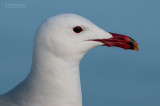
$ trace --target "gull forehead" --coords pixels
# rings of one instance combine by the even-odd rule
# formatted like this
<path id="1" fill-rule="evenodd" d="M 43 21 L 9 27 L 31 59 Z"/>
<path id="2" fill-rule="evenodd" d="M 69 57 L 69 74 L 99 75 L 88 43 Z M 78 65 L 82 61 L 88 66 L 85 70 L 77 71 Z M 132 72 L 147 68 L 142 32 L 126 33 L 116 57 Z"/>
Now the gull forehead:
<path id="1" fill-rule="evenodd" d="M 55 16 L 48 19 L 50 21 L 63 22 L 72 24 L 75 23 L 82 23 L 82 22 L 87 24 L 91 24 L 93 23 L 89 20 L 81 16 L 74 14 L 61 14 L 56 16 Z"/>

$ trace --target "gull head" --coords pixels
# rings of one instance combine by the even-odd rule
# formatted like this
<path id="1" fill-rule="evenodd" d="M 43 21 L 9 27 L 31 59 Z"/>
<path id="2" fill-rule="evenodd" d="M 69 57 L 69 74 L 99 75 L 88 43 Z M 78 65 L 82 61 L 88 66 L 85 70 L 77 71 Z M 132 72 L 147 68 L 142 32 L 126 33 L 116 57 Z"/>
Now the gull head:
<path id="1" fill-rule="evenodd" d="M 136 42 L 131 38 L 127 36 L 109 32 L 105 31 L 97 26 L 87 19 L 78 15 L 72 14 L 63 14 L 56 16 L 52 17 L 47 20 L 39 27 L 35 41 L 36 48 L 39 48 L 39 50 L 43 50 L 62 58 L 81 58 L 87 51 L 96 46 L 100 46 L 101 45 L 111 47 L 109 46 L 114 46 L 126 49 L 138 50 L 138 46 Z"/>

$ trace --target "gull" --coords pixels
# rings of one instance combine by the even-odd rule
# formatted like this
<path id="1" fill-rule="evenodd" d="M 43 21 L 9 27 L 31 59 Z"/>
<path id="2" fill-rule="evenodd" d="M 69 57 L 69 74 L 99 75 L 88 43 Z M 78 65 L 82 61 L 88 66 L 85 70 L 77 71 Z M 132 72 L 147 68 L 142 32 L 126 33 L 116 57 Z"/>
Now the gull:
<path id="1" fill-rule="evenodd" d="M 101 45 L 110 47 L 113 46 L 123 48 L 123 49 L 138 50 L 138 45 L 135 40 L 125 35 L 118 34 L 105 31 L 98 27 L 87 19 L 81 16 L 74 14 L 61 14 L 56 16 L 55 16 L 48 19 L 39 27 L 36 33 L 34 44 L 33 54 L 32 59 L 32 64 L 30 72 L 26 79 L 23 81 L 10 91 L 0 96 L 0 106 L 82 106 L 82 97 L 80 79 L 79 68 L 79 64 L 82 58 L 86 53 L 88 51 L 93 48 L 97 46 L 101 46 Z"/>

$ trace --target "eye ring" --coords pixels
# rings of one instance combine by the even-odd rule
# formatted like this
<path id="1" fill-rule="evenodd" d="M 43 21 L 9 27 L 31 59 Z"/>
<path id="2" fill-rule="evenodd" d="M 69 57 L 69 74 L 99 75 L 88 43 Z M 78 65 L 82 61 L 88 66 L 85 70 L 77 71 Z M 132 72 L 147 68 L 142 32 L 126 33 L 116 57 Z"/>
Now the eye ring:
<path id="1" fill-rule="evenodd" d="M 80 26 L 75 26 L 73 29 L 73 30 L 75 33 L 79 33 L 83 31 L 83 28 Z"/>

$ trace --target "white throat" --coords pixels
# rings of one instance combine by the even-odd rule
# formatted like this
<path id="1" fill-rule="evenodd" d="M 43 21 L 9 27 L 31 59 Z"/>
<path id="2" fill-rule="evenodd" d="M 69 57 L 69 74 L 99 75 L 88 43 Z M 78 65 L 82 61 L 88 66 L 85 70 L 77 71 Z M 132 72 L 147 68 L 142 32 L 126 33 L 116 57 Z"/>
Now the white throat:
<path id="1" fill-rule="evenodd" d="M 65 60 L 56 56 L 53 55 L 55 54 L 46 53 L 48 54 L 43 53 L 43 55 L 38 55 L 41 56 L 43 57 L 41 58 L 41 57 L 35 57 L 33 64 L 31 71 L 31 76 L 29 76 L 33 78 L 27 78 L 34 81 L 30 81 L 28 82 L 32 82 L 31 87 L 34 87 L 35 90 L 32 94 L 31 92 L 31 97 L 34 99 L 39 99 L 37 100 L 33 100 L 38 102 L 41 101 L 45 103 L 40 103 L 39 106 L 43 106 L 46 105 L 47 102 L 49 104 L 46 106 L 82 106 L 81 86 L 80 83 L 79 64 L 80 60 L 76 60 L 72 59 L 68 60 Z M 36 59 L 37 58 L 38 60 L 38 62 Z M 43 58 L 44 55 L 45 58 Z M 46 57 L 47 55 L 48 57 L 48 58 Z M 42 59 L 43 60 L 39 60 L 40 59 Z"/>

